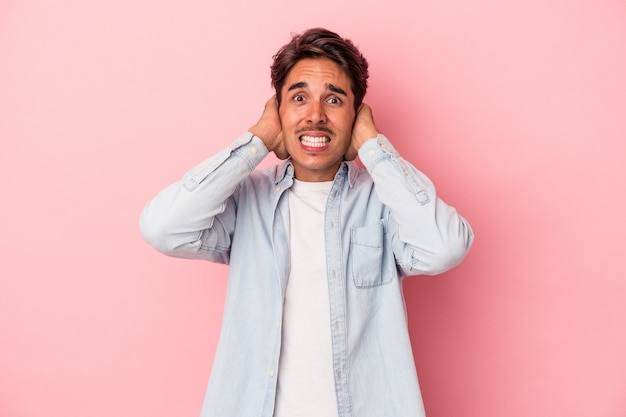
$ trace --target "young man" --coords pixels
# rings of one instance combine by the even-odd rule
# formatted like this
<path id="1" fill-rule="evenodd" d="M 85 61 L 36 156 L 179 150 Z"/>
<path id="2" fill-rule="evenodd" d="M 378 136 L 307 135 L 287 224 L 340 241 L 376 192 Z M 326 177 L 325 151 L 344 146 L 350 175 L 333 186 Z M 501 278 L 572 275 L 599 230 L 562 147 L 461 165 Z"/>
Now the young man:
<path id="1" fill-rule="evenodd" d="M 202 414 L 206 417 L 400 417 L 418 417 L 424 414 L 407 327 L 401 277 L 409 275 L 442 273 L 461 262 L 474 239 L 469 224 L 453 209 L 438 198 L 429 179 L 402 158 L 375 126 L 370 107 L 362 102 L 367 86 L 367 62 L 351 42 L 325 29 L 312 29 L 296 36 L 278 51 L 272 67 L 272 82 L 277 94 L 268 101 L 260 119 L 233 144 L 188 172 L 182 180 L 161 191 L 145 208 L 141 218 L 141 231 L 145 240 L 166 255 L 207 260 L 230 264 L 223 324 Z M 254 169 L 270 151 L 286 161 L 265 171 Z M 366 170 L 351 162 L 358 155 Z"/>

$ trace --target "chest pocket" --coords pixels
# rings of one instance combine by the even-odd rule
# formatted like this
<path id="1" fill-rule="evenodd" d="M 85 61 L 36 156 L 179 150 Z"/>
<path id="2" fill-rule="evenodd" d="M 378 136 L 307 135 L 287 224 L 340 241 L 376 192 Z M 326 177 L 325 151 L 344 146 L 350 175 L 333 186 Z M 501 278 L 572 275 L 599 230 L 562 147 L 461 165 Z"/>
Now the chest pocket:
<path id="1" fill-rule="evenodd" d="M 395 276 L 393 265 L 394 265 L 393 259 L 389 260 L 385 253 L 384 236 L 385 232 L 383 222 L 377 224 L 363 227 L 352 227 L 351 232 L 350 252 L 351 272 L 352 278 L 356 287 L 363 288 L 374 287 L 391 281 Z"/>

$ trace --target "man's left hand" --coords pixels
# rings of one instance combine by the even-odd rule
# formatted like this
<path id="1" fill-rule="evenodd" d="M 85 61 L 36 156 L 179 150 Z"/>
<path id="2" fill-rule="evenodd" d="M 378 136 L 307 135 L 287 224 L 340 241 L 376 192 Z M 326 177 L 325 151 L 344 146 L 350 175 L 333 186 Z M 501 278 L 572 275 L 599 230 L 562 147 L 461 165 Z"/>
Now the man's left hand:
<path id="1" fill-rule="evenodd" d="M 370 139 L 377 137 L 379 133 L 375 125 L 373 118 L 372 110 L 370 106 L 364 103 L 358 109 L 352 131 L 351 143 L 345 155 L 345 160 L 353 160 L 357 157 L 359 149 L 363 143 Z"/>

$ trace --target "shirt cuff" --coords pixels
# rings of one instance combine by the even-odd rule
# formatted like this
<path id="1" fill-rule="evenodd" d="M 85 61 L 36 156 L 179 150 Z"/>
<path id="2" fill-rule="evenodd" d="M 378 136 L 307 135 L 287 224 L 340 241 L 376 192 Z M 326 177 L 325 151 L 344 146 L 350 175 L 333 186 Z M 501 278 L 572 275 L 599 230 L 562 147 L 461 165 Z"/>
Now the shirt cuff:
<path id="1" fill-rule="evenodd" d="M 240 136 L 237 140 L 232 143 L 229 147 L 236 156 L 245 158 L 249 162 L 252 167 L 256 167 L 268 154 L 269 152 L 262 140 L 259 137 L 255 136 L 250 132 L 246 132 Z"/>
<path id="2" fill-rule="evenodd" d="M 398 153 L 387 138 L 384 135 L 380 134 L 376 137 L 368 140 L 360 147 L 358 154 L 361 161 L 368 171 L 372 171 L 378 163 L 386 159 L 389 159 L 398 155 Z"/>
<path id="3" fill-rule="evenodd" d="M 238 158 L 244 161 L 251 172 L 265 157 L 269 153 L 261 139 L 254 136 L 252 133 L 248 132 L 241 135 L 227 147 L 191 170 L 186 175 L 183 182 L 186 189 L 192 191 L 210 174 L 231 158 Z"/>

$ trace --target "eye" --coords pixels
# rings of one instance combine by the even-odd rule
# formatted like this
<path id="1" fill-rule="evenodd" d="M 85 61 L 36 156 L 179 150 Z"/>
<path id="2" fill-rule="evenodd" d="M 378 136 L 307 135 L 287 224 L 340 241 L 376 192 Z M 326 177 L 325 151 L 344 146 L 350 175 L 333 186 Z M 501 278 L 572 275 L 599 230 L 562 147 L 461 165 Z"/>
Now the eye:
<path id="1" fill-rule="evenodd" d="M 294 101 L 299 102 L 303 102 L 305 99 L 303 95 L 296 94 L 293 98 Z"/>
<path id="2" fill-rule="evenodd" d="M 340 104 L 343 102 L 337 97 L 330 97 L 327 101 L 328 103 L 333 104 Z"/>

